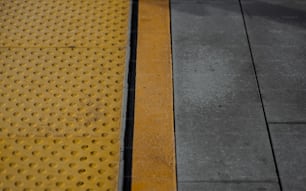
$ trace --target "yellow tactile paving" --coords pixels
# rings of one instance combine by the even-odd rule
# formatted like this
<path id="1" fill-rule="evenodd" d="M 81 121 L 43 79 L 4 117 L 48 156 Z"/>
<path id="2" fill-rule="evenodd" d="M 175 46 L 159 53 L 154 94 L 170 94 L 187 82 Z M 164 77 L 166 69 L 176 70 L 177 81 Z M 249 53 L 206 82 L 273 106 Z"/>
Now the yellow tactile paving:
<path id="1" fill-rule="evenodd" d="M 1 31 L 0 46 L 5 47 L 65 47 L 69 46 L 74 47 L 101 47 L 117 45 L 121 46 L 125 44 L 126 38 L 127 23 L 129 19 L 129 8 L 130 0 L 26 0 L 22 1 L 18 0 L 0 0 L 0 29 Z"/>
<path id="2" fill-rule="evenodd" d="M 132 191 L 139 191 L 158 190 L 165 191 L 176 191 L 175 153 L 174 138 L 173 109 L 172 80 L 172 72 L 170 32 L 169 0 L 139 0 L 139 6 L 137 59 L 136 78 L 135 111 L 134 140 L 133 145 L 132 182 Z"/>
<path id="3" fill-rule="evenodd" d="M 56 138 L 28 137 L 20 137 L 12 139 L 0 139 L 1 161 L 0 179 L 1 183 L 1 190 L 13 190 L 65 190 L 69 191 L 82 190 L 116 190 L 117 174 L 118 162 L 116 162 L 119 155 L 117 151 L 116 144 L 109 144 L 114 140 L 111 138 L 87 137 L 63 138 Z"/>
<path id="4" fill-rule="evenodd" d="M 48 0 L 6 1 L 2 0 L 0 4 L 0 131 L 0 190 L 107 190 L 117 190 L 119 170 L 122 105 L 123 91 L 125 75 L 130 4 L 129 0 L 88 0 L 84 1 L 76 0 Z"/>

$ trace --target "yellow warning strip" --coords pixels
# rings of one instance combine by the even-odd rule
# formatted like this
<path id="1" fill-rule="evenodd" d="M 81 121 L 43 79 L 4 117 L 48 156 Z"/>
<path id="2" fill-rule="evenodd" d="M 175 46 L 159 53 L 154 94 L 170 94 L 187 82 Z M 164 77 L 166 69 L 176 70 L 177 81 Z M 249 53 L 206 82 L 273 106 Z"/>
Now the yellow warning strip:
<path id="1" fill-rule="evenodd" d="M 119 186 L 120 143 L 122 120 L 124 91 L 127 47 L 128 48 L 130 0 L 29 0 L 25 1 L 15 0 L 0 0 L 0 152 L 0 190 L 7 191 L 11 190 L 15 191 L 65 191 L 117 191 Z"/>
<path id="2" fill-rule="evenodd" d="M 172 72 L 170 27 L 169 0 L 139 0 L 139 8 L 137 57 L 136 80 L 135 115 L 133 153 L 132 174 L 132 191 L 145 190 L 160 190 L 171 191 L 176 190 L 175 155 L 174 128 L 173 117 Z"/>

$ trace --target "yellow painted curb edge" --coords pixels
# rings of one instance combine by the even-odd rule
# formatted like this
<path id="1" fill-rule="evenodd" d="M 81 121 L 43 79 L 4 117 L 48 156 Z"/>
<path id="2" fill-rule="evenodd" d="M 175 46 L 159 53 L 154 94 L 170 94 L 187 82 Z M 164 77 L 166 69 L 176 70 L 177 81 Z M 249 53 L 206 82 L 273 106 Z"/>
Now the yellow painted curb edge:
<path id="1" fill-rule="evenodd" d="M 153 190 L 171 191 L 176 189 L 175 147 L 173 113 L 173 96 L 172 73 L 170 20 L 169 0 L 139 0 L 137 59 L 136 72 L 135 114 L 133 149 L 132 178 L 132 191 Z"/>

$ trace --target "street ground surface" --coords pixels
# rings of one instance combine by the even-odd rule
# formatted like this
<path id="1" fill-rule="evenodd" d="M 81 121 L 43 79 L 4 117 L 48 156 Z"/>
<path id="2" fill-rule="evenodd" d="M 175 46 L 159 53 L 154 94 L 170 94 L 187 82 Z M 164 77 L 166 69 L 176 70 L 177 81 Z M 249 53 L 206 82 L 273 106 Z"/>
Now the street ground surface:
<path id="1" fill-rule="evenodd" d="M 174 85 L 176 146 L 178 186 L 179 190 L 248 191 L 258 190 L 279 191 L 306 191 L 306 185 L 306 50 L 306 1 L 272 0 L 263 1 L 259 0 L 171 0 Z"/>

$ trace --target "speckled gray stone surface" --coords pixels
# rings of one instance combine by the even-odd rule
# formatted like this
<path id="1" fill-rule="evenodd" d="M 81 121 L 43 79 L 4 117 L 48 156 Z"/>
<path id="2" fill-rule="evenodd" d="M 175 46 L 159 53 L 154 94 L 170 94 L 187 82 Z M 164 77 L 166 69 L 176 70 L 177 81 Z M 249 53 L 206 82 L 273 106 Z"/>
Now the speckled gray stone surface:
<path id="1" fill-rule="evenodd" d="M 179 186 L 180 190 L 202 189 L 207 190 L 248 190 L 258 190 L 266 188 L 272 188 L 267 190 L 278 190 L 275 170 L 265 122 L 257 87 L 253 68 L 251 60 L 238 1 L 232 0 L 224 1 L 192 1 L 188 2 L 176 0 L 171 5 L 172 18 L 173 60 L 175 110 L 177 161 Z M 183 183 L 185 182 L 207 182 L 199 185 Z M 232 182 L 244 182 L 243 186 L 230 184 Z M 211 184 L 217 181 L 222 183 Z"/>
<path id="2" fill-rule="evenodd" d="M 261 88 L 268 121 L 271 122 L 306 122 L 306 63 L 306 1 L 294 0 L 271 0 L 267 1 L 255 0 L 243 0 L 242 4 L 245 11 L 246 21 L 258 76 Z"/>
<path id="3" fill-rule="evenodd" d="M 280 174 L 280 176 L 284 191 L 306 191 L 306 125 L 304 124 L 293 125 L 285 124 L 280 124 L 276 125 L 270 125 L 271 132 L 275 154 Z"/>

